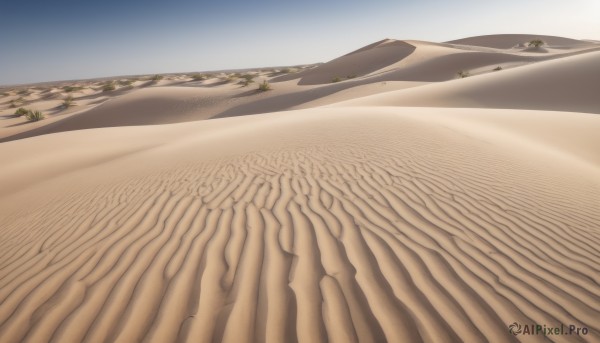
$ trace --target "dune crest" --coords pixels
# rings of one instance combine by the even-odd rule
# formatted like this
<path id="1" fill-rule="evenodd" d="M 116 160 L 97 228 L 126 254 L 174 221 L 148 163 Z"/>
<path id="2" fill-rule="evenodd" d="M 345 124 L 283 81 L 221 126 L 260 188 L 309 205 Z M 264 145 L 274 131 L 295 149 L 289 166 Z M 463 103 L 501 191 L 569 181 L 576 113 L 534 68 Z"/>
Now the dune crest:
<path id="1" fill-rule="evenodd" d="M 421 87 L 373 95 L 360 99 L 355 99 L 339 103 L 340 106 L 356 105 L 375 106 L 469 107 L 482 108 L 532 109 L 600 113 L 600 100 L 596 91 L 600 85 L 600 50 L 533 64 L 511 69 L 443 83 L 432 84 Z"/>
<path id="2" fill-rule="evenodd" d="M 498 34 L 496 35 L 491 35 L 477 36 L 460 39 L 447 42 L 448 43 L 475 46 L 490 47 L 492 48 L 507 49 L 522 45 L 539 38 L 548 44 L 562 46 L 566 45 L 567 46 L 587 44 L 587 41 L 586 41 L 554 36 L 529 34 Z"/>
<path id="3" fill-rule="evenodd" d="M 299 75 L 300 79 L 298 85 L 310 85 L 330 83 L 337 78 L 341 79 L 352 78 L 363 76 L 391 65 L 410 55 L 414 51 L 416 47 L 403 41 L 391 40 L 387 39 L 362 48 L 306 71 Z"/>

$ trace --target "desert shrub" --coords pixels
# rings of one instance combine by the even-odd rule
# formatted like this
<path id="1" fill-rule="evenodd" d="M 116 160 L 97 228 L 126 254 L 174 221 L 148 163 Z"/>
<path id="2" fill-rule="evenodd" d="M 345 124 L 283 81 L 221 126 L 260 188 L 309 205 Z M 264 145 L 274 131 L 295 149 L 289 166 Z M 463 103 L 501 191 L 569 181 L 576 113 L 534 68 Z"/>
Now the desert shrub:
<path id="1" fill-rule="evenodd" d="M 255 81 L 252 80 L 244 79 L 237 83 L 240 84 L 244 87 L 248 86 L 249 85 Z"/>
<path id="2" fill-rule="evenodd" d="M 74 105 L 74 100 L 72 96 L 67 96 L 63 101 L 62 105 L 64 108 L 68 108 Z"/>
<path id="3" fill-rule="evenodd" d="M 19 93 L 16 93 L 20 95 L 24 95 L 26 96 L 31 94 L 32 93 L 28 90 L 30 89 L 23 89 L 17 92 Z"/>
<path id="4" fill-rule="evenodd" d="M 291 73 L 292 71 L 292 69 L 290 68 L 285 68 L 281 69 L 280 73 L 285 74 Z"/>
<path id="5" fill-rule="evenodd" d="M 196 73 L 197 74 L 192 74 L 191 77 L 194 81 L 198 81 L 205 80 L 206 78 L 206 76 L 202 74 Z"/>
<path id="6" fill-rule="evenodd" d="M 244 80 L 252 81 L 255 76 L 256 75 L 248 74 L 244 74 L 240 76 L 242 77 L 240 78 L 246 79 Z"/>
<path id="7" fill-rule="evenodd" d="M 28 110 L 25 116 L 28 121 L 33 122 L 41 120 L 45 118 L 45 117 L 41 111 L 33 110 Z"/>
<path id="8" fill-rule="evenodd" d="M 253 78 L 256 76 L 249 74 L 245 74 L 240 76 L 241 80 L 242 79 L 238 84 L 240 84 L 244 86 L 245 87 L 254 82 Z"/>
<path id="9" fill-rule="evenodd" d="M 118 81 L 118 83 L 120 86 L 130 86 L 132 85 L 134 81 L 132 80 L 122 80 Z"/>
<path id="10" fill-rule="evenodd" d="M 538 39 L 533 39 L 535 40 L 531 40 L 528 44 L 529 47 L 534 47 L 536 48 L 541 46 L 545 44 L 542 40 Z"/>
<path id="11" fill-rule="evenodd" d="M 223 81 L 230 82 L 231 82 L 237 79 L 239 77 L 235 74 L 229 74 L 223 77 Z"/>
<path id="12" fill-rule="evenodd" d="M 114 82 L 110 81 L 112 82 L 107 82 L 107 83 L 103 85 L 102 90 L 104 92 L 114 91 L 116 88 Z"/>
<path id="13" fill-rule="evenodd" d="M 333 78 L 331 82 L 334 83 L 340 82 L 341 80 L 341 78 L 337 76 Z"/>
<path id="14" fill-rule="evenodd" d="M 351 74 L 346 77 L 348 79 L 352 79 L 357 77 L 357 75 L 355 74 Z"/>
<path id="15" fill-rule="evenodd" d="M 258 89 L 260 91 L 266 91 L 271 90 L 271 87 L 269 83 L 265 80 L 263 80 L 263 82 L 259 84 Z"/>
<path id="16" fill-rule="evenodd" d="M 157 75 L 155 75 L 151 77 L 151 81 L 157 82 L 158 81 L 163 79 L 163 76 L 161 75 L 155 74 Z"/>
<path id="17" fill-rule="evenodd" d="M 462 70 L 457 73 L 457 75 L 461 78 L 465 78 L 471 75 L 470 74 L 468 71 L 462 71 Z"/>
<path id="18" fill-rule="evenodd" d="M 15 115 L 19 117 L 27 114 L 28 110 L 22 107 L 18 108 L 15 112 Z"/>
<path id="19" fill-rule="evenodd" d="M 64 85 L 63 90 L 68 93 L 78 91 L 82 89 L 83 89 L 83 87 L 69 86 L 65 86 Z"/>
<path id="20" fill-rule="evenodd" d="M 12 99 L 10 102 L 10 108 L 14 108 L 18 107 L 18 104 L 24 104 L 26 101 L 26 99 L 22 97 L 20 97 L 16 99 Z"/>
<path id="21" fill-rule="evenodd" d="M 504 69 L 500 66 L 497 67 L 493 69 L 495 71 L 499 71 Z"/>

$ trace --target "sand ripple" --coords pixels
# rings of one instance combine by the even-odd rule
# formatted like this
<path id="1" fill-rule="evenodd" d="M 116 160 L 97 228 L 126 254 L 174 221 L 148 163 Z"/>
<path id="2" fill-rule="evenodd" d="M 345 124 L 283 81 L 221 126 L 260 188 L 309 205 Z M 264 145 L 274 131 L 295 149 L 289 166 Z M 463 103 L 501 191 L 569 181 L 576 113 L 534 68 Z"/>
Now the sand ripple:
<path id="1" fill-rule="evenodd" d="M 186 161 L 185 167 L 165 167 L 128 180 L 84 187 L 42 207 L 22 210 L 3 219 L 0 246 L 0 342 L 138 342 L 212 342 L 328 342 L 451 342 L 514 341 L 507 333 L 509 323 L 579 324 L 592 329 L 586 340 L 599 340 L 600 296 L 600 216 L 597 184 L 572 172 L 551 169 L 552 161 L 532 161 L 493 142 L 474 142 L 474 138 L 420 121 L 372 115 L 335 122 L 288 123 L 278 129 L 278 144 L 210 160 Z M 194 143 L 195 149 L 210 149 L 210 144 Z"/>

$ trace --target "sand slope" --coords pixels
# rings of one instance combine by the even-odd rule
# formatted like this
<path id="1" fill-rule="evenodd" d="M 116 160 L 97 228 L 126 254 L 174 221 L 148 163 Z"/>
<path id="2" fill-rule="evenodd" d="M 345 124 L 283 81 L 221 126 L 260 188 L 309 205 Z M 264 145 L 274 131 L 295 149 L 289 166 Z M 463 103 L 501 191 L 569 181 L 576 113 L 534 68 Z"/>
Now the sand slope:
<path id="1" fill-rule="evenodd" d="M 600 342 L 600 120 L 598 44 L 551 36 L 493 35 L 442 43 L 385 39 L 313 68 L 297 68 L 287 74 L 276 68 L 250 71 L 257 82 L 268 79 L 274 88 L 266 93 L 240 84 L 240 73 L 225 72 L 196 77 L 174 74 L 155 81 L 150 77 L 88 80 L 7 89 L 0 95 L 0 342 L 498 342 L 563 341 Z M 591 330 L 586 336 L 513 336 L 507 329 L 512 322 L 556 326 L 573 324 Z M 16 104 L 46 111 L 50 118 L 33 124 L 12 115 Z M 540 37 L 549 44 L 542 49 L 528 49 L 522 43 Z M 67 95 L 74 95 L 78 106 L 64 108 L 61 104 Z M 456 71 L 467 70 L 474 76 L 457 80 Z M 116 85 L 115 91 L 103 91 L 108 81 Z"/>
<path id="2" fill-rule="evenodd" d="M 584 341 L 599 341 L 600 291 L 600 164 L 588 156 L 599 143 L 599 122 L 592 114 L 552 113 L 553 125 L 547 125 L 543 112 L 489 110 L 347 107 L 296 111 L 173 125 L 97 129 L 48 135 L 0 144 L 3 163 L 0 226 L 0 342 L 148 341 L 229 342 L 376 342 L 517 341 L 507 330 L 508 323 L 575 323 L 591 328 Z M 77 159 L 82 149 L 89 150 L 87 163 L 58 170 L 52 166 Z M 524 119 L 529 123 L 516 132 L 504 119 L 508 115 L 515 124 Z M 546 144 L 553 133 L 572 138 L 567 145 L 560 141 Z M 94 149 L 96 140 L 111 142 L 102 152 Z M 49 149 L 57 156 L 43 160 Z M 33 166 L 37 175 L 26 174 Z"/>
<path id="3" fill-rule="evenodd" d="M 231 96 L 223 89 L 180 87 L 174 86 L 172 87 L 155 87 L 137 90 L 109 100 L 91 109 L 48 124 L 7 137 L 6 140 L 11 140 L 58 132 L 104 127 L 163 124 L 206 119 L 221 111 L 225 102 Z"/>
<path id="4" fill-rule="evenodd" d="M 369 45 L 319 66 L 289 69 L 289 73 L 283 75 L 280 69 L 246 71 L 255 76 L 255 81 L 269 80 L 274 86 L 270 92 L 258 92 L 255 84 L 244 88 L 240 83 L 242 73 L 226 73 L 206 74 L 203 80 L 194 80 L 191 75 L 171 75 L 159 81 L 153 81 L 148 78 L 120 78 L 116 80 L 94 80 L 12 89 L 0 99 L 0 142 L 71 130 L 131 125 L 154 125 L 279 111 L 323 105 L 371 94 L 412 87 L 427 82 L 442 82 L 456 80 L 458 71 L 466 71 L 475 76 L 492 73 L 499 65 L 505 70 L 541 61 L 564 58 L 600 49 L 598 44 L 555 37 L 560 44 L 537 49 L 525 48 L 503 49 L 470 45 L 387 39 Z M 44 111 L 48 119 L 35 123 L 27 123 L 23 118 L 15 117 L 11 101 L 20 106 Z M 548 87 L 556 93 L 565 93 L 561 85 L 573 85 L 574 75 L 560 73 L 567 81 L 552 79 L 549 85 L 535 81 L 537 99 Z M 521 108 L 534 108 L 591 111 L 584 106 L 553 107 L 555 103 L 564 103 L 565 94 L 560 94 L 547 105 Z M 77 107 L 63 108 L 61 100 L 70 95 L 74 96 Z M 503 39 L 514 40 L 513 35 L 488 37 L 492 43 Z M 117 90 L 106 92 L 102 90 L 108 81 L 117 86 Z M 481 96 L 477 86 L 474 93 L 465 88 L 466 96 Z M 421 102 L 409 98 L 411 105 L 422 106 Z M 481 103 L 486 107 L 495 107 L 500 101 L 490 101 L 491 106 Z M 451 97 L 450 102 L 465 103 L 460 99 Z M 589 88 L 580 97 L 588 99 Z M 524 85 L 515 87 L 511 89 L 524 89 Z M 67 92 L 67 87 L 79 89 Z M 569 102 L 581 99 L 570 97 Z M 490 88 L 497 92 L 498 85 Z M 486 41 L 485 37 L 475 39 Z M 567 93 L 574 93 L 570 87 Z M 545 71 L 555 75 L 554 71 Z M 545 76 L 539 79 L 549 80 Z"/>
<path id="5" fill-rule="evenodd" d="M 374 43 L 330 61 L 296 75 L 292 75 L 273 80 L 275 81 L 286 80 L 300 77 L 298 84 L 303 85 L 310 85 L 331 83 L 334 78 L 359 77 L 387 67 L 399 61 L 408 56 L 415 50 L 415 46 L 403 41 L 388 39 Z"/>
<path id="6" fill-rule="evenodd" d="M 475 76 L 453 81 L 375 95 L 366 98 L 340 103 L 340 106 L 353 105 L 447 107 L 466 107 L 532 109 L 600 113 L 600 99 L 597 91 L 600 87 L 600 52 L 590 52 L 582 54 L 528 65 L 517 68 Z"/>

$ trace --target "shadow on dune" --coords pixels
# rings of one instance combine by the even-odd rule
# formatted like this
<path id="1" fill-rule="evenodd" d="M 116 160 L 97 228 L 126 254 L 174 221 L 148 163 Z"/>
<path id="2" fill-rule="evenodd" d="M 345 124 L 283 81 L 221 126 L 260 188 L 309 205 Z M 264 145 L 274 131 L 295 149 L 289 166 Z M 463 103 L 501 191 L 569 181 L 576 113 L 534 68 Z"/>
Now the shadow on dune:
<path id="1" fill-rule="evenodd" d="M 173 91 L 167 88 L 155 89 L 150 88 L 126 95 L 121 98 L 110 99 L 101 105 L 52 123 L 21 133 L 0 139 L 0 142 L 9 141 L 58 132 L 107 127 L 165 124 L 206 119 L 213 113 L 209 111 L 202 111 L 206 104 L 194 88 L 179 88 Z"/>

